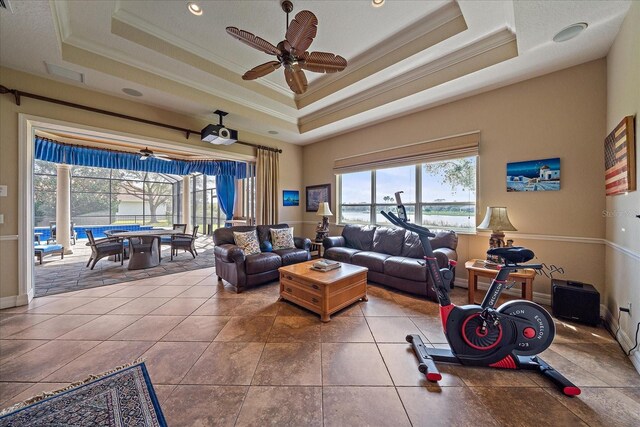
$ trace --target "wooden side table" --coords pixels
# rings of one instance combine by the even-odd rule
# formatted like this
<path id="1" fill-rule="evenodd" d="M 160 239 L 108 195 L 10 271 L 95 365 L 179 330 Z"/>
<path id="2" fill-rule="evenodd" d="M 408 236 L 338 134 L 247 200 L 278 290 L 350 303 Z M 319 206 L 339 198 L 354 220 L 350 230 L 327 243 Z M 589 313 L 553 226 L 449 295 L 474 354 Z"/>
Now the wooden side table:
<path id="1" fill-rule="evenodd" d="M 465 262 L 465 267 L 468 272 L 468 300 L 469 304 L 475 304 L 475 292 L 477 288 L 478 277 L 486 277 L 492 279 L 497 275 L 498 270 L 491 269 L 487 268 L 482 264 L 483 260 L 473 259 Z M 536 274 L 534 269 L 522 269 L 512 273 L 508 276 L 508 280 L 514 281 L 521 284 L 522 298 L 528 300 L 532 301 L 533 297 L 533 282 Z"/>
<path id="2" fill-rule="evenodd" d="M 310 252 L 314 252 L 317 251 L 319 259 L 320 258 L 322 258 L 322 254 L 323 244 L 322 242 L 316 242 L 312 240 L 311 242 L 310 251 Z"/>

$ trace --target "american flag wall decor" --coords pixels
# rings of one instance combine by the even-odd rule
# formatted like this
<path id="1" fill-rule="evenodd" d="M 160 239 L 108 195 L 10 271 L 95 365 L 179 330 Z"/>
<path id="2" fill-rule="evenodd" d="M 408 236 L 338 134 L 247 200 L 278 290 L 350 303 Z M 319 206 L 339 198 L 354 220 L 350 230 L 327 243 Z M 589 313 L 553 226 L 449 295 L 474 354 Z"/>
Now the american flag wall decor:
<path id="1" fill-rule="evenodd" d="M 634 116 L 626 116 L 605 139 L 605 191 L 607 196 L 621 194 L 630 191 L 636 190 L 635 145 Z"/>

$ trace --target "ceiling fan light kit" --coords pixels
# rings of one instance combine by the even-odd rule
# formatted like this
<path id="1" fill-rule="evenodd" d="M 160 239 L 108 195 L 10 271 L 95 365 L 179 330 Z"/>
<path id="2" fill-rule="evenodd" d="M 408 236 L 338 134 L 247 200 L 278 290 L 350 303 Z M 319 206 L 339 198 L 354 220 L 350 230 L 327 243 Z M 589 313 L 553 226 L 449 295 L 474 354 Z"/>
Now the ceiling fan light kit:
<path id="1" fill-rule="evenodd" d="M 140 160 L 144 161 L 148 159 L 149 158 L 155 158 L 159 160 L 166 161 L 171 161 L 171 160 L 167 155 L 163 154 L 156 154 L 151 150 L 147 148 L 149 147 L 144 147 L 146 148 L 140 150 Z"/>
<path id="2" fill-rule="evenodd" d="M 226 27 L 227 33 L 238 40 L 254 48 L 270 55 L 276 56 L 277 61 L 272 61 L 259 65 L 248 71 L 242 76 L 243 80 L 253 80 L 264 76 L 284 66 L 285 80 L 292 91 L 298 94 L 304 93 L 308 85 L 306 77 L 303 70 L 320 73 L 332 73 L 342 71 L 347 65 L 346 59 L 338 55 L 326 52 L 307 52 L 316 35 L 318 22 L 317 17 L 310 11 L 304 10 L 295 15 L 294 20 L 289 23 L 288 15 L 293 9 L 293 5 L 290 0 L 281 1 L 282 10 L 287 14 L 287 27 L 284 40 L 280 42 L 275 46 L 269 42 L 249 32 L 233 27 Z"/>

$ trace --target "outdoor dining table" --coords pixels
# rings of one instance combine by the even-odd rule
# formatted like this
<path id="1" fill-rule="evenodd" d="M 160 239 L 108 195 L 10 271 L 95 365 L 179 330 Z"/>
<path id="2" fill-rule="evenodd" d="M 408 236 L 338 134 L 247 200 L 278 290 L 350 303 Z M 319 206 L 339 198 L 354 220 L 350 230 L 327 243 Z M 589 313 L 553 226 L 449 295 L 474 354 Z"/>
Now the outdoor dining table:
<path id="1" fill-rule="evenodd" d="M 160 264 L 161 258 L 160 242 L 161 236 L 177 234 L 181 234 L 182 230 L 162 229 L 153 229 L 149 230 L 143 230 L 123 232 L 104 232 L 111 237 L 127 238 L 129 241 L 129 259 L 127 269 L 132 270 L 151 268 Z"/>

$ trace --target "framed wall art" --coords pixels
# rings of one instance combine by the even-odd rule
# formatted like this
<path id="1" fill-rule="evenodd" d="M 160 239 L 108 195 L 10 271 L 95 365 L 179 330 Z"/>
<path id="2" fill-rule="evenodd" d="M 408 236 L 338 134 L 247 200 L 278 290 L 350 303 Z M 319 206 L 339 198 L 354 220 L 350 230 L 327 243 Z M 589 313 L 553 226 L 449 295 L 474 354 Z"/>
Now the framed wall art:
<path id="1" fill-rule="evenodd" d="M 546 159 L 507 163 L 506 180 L 507 192 L 513 192 L 540 191 L 556 191 L 560 190 L 560 158 L 551 158 Z"/>
<path id="2" fill-rule="evenodd" d="M 605 139 L 605 192 L 606 196 L 617 195 L 636 190 L 635 138 L 634 123 L 634 116 L 626 116 Z"/>
<path id="3" fill-rule="evenodd" d="M 316 212 L 318 209 L 320 204 L 324 202 L 330 202 L 330 192 L 331 184 L 322 184 L 324 185 L 306 186 L 306 212 Z"/>
<path id="4" fill-rule="evenodd" d="M 283 190 L 283 206 L 299 206 L 299 191 L 295 190 Z"/>

